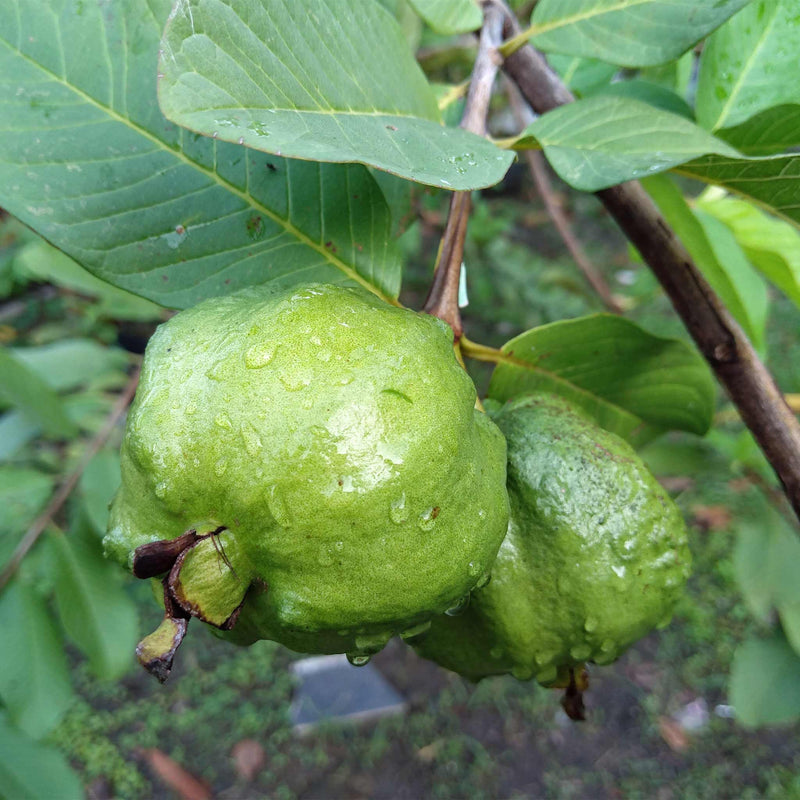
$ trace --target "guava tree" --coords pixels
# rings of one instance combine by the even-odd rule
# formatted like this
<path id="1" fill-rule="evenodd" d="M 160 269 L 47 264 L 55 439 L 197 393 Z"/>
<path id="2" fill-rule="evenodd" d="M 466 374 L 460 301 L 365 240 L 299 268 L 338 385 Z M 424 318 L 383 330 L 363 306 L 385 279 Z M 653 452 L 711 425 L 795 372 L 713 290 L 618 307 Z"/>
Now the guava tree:
<path id="1" fill-rule="evenodd" d="M 770 292 L 776 289 L 800 306 L 800 91 L 794 74 L 800 43 L 800 8 L 795 0 L 635 1 L 545 0 L 511 9 L 496 0 L 209 0 L 89 2 L 82 0 L 0 0 L 0 206 L 34 233 L 23 233 L 26 262 L 46 278 L 52 262 L 80 288 L 90 281 L 111 308 L 138 319 L 262 285 L 283 291 L 313 282 L 357 287 L 396 307 L 404 273 L 398 238 L 418 185 L 452 192 L 450 209 L 424 310 L 451 326 L 458 357 L 495 364 L 487 399 L 501 404 L 534 392 L 558 395 L 598 426 L 638 447 L 673 429 L 703 436 L 713 421 L 716 376 L 772 468 L 758 473 L 776 509 L 762 531 L 745 541 L 736 555 L 742 590 L 764 625 L 763 637 L 743 643 L 735 660 L 731 691 L 742 722 L 757 725 L 800 715 L 800 593 L 791 568 L 800 554 L 794 515 L 800 514 L 800 425 L 762 360 Z M 52 780 L 76 786 L 60 756 L 40 743 L 71 701 L 62 644 L 65 636 L 85 654 L 98 675 L 114 678 L 128 668 L 137 619 L 114 567 L 102 559 L 100 543 L 119 462 L 102 448 L 137 388 L 119 363 L 77 341 L 58 351 L 0 348 L 0 474 L 12 514 L 0 529 L 0 605 L 5 631 L 0 657 L 0 781 L 26 796 L 49 796 Z M 612 311 L 528 330 L 497 350 L 471 339 L 458 312 L 470 266 L 462 264 L 472 191 L 499 184 L 516 157 L 531 164 L 537 181 L 544 181 L 541 153 L 562 180 L 579 192 L 594 193 L 656 276 L 697 347 L 658 337 L 627 321 L 572 240 L 573 253 Z M 472 74 L 467 84 L 432 85 L 414 55 L 423 25 L 436 32 L 444 56 L 468 35 Z M 19 460 L 19 453 L 36 441 L 58 444 L 60 477 Z M 512 136 L 490 137 L 486 130 L 490 103 L 509 108 L 517 122 Z M 554 208 L 554 224 L 568 236 L 568 222 Z M 63 528 L 54 522 L 65 505 L 72 509 Z M 33 753 L 47 768 L 27 771 Z M 47 615 L 53 598 L 59 618 Z"/>

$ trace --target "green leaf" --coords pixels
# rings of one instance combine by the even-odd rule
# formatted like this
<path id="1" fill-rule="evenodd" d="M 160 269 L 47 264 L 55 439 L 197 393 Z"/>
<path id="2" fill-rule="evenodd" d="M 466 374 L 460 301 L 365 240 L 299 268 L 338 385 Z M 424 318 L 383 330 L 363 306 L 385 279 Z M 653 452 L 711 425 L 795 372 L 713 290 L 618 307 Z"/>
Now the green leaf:
<path id="1" fill-rule="evenodd" d="M 66 800 L 78 800 L 84 797 L 84 791 L 79 779 L 69 766 L 65 757 L 53 748 L 36 742 L 11 725 L 6 714 L 0 711 L 0 793 L 9 800 L 52 800 L 57 797 Z"/>
<path id="2" fill-rule="evenodd" d="M 749 609 L 755 618 L 762 622 L 766 622 L 774 606 L 774 587 L 772 581 L 772 551 L 770 546 L 773 533 L 760 524 L 743 523 L 739 528 L 737 541 L 733 553 L 733 563 L 738 585 Z"/>
<path id="3" fill-rule="evenodd" d="M 538 391 L 554 392 L 572 400 L 594 416 L 600 425 L 636 443 L 643 443 L 657 432 L 674 429 L 704 434 L 710 425 L 714 406 L 715 386 L 707 366 L 700 356 L 685 343 L 652 335 L 628 320 L 613 315 L 598 314 L 554 323 L 533 329 L 509 341 L 502 349 L 513 361 L 498 363 L 491 380 L 488 396 L 502 403 L 521 394 Z"/>
<path id="4" fill-rule="evenodd" d="M 703 193 L 697 201 L 697 206 L 715 217 L 728 226 L 751 262 L 762 274 L 789 297 L 800 308 L 800 232 L 786 222 L 772 218 L 747 202 L 722 195 L 716 190 Z"/>
<path id="5" fill-rule="evenodd" d="M 13 410 L 0 415 L 0 461 L 6 460 L 13 456 L 26 444 L 39 434 L 40 430 L 38 425 L 24 416 L 20 411 Z"/>
<path id="6" fill-rule="evenodd" d="M 692 109 L 681 96 L 672 90 L 658 84 L 639 79 L 632 79 L 615 82 L 599 88 L 594 94 L 607 96 L 624 97 L 639 101 L 661 110 L 681 116 L 689 120 L 694 120 L 694 115 Z"/>
<path id="7" fill-rule="evenodd" d="M 643 184 L 672 228 L 687 248 L 711 286 L 744 329 L 758 350 L 763 352 L 768 304 L 767 290 L 763 280 L 754 270 L 730 230 L 715 218 L 701 211 L 694 213 L 673 181 L 666 176 L 656 176 L 644 180 Z"/>
<path id="8" fill-rule="evenodd" d="M 11 351 L 16 359 L 21 362 L 52 389 L 60 392 L 71 391 L 111 373 L 120 373 L 129 365 L 129 355 L 121 349 L 104 346 L 90 339 L 63 339 L 53 343 L 36 347 L 16 348 Z"/>
<path id="9" fill-rule="evenodd" d="M 657 109 L 645 103 L 628 98 L 601 95 L 583 99 L 555 109 L 537 119 L 521 133 L 515 144 L 517 148 L 539 145 L 560 177 L 575 188 L 585 191 L 594 191 L 629 180 L 660 172 L 708 153 L 718 153 L 736 157 L 737 152 L 682 116 Z"/>
<path id="10" fill-rule="evenodd" d="M 316 161 L 364 163 L 418 182 L 462 191 L 499 183 L 514 157 L 489 142 L 462 129 L 442 127 L 434 94 L 413 56 L 395 19 L 373 0 L 294 0 L 290 5 L 281 0 L 185 0 L 177 4 L 164 33 L 160 63 L 159 102 L 167 118 L 194 131 L 268 153 Z"/>
<path id="11" fill-rule="evenodd" d="M 795 720 L 800 713 L 800 657 L 792 649 L 784 637 L 777 634 L 768 639 L 749 639 L 739 646 L 734 654 L 730 682 L 730 699 L 736 710 L 737 719 L 746 727 L 785 723 Z"/>
<path id="12" fill-rule="evenodd" d="M 37 470 L 5 465 L 0 467 L 0 507 L 3 511 L 0 515 L 0 566 L 5 564 L 19 540 L 33 520 L 45 506 L 51 495 L 53 484 L 51 477 Z"/>
<path id="13" fill-rule="evenodd" d="M 104 449 L 99 452 L 89 463 L 81 476 L 80 489 L 88 519 L 97 533 L 102 536 L 106 531 L 109 512 L 109 505 L 121 482 L 120 465 L 118 450 Z"/>
<path id="14" fill-rule="evenodd" d="M 26 244 L 14 258 L 14 269 L 17 274 L 30 280 L 46 281 L 92 297 L 97 297 L 100 301 L 97 308 L 98 313 L 115 319 L 148 320 L 155 320 L 160 318 L 163 312 L 159 306 L 149 301 L 113 286 L 93 275 L 68 256 L 40 240 Z"/>
<path id="15" fill-rule="evenodd" d="M 746 4 L 748 0 L 604 0 L 538 0 L 533 13 L 531 32 L 534 45 L 542 50 L 600 59 L 623 66 L 633 67 L 660 64 L 676 58 L 717 27 Z"/>
<path id="16" fill-rule="evenodd" d="M 778 105 L 770 108 L 750 118 L 739 125 L 717 131 L 716 135 L 744 154 L 752 156 L 771 155 L 800 146 L 800 105 Z"/>
<path id="17" fill-rule="evenodd" d="M 715 155 L 707 155 L 674 168 L 675 173 L 720 186 L 734 193 L 751 199 L 764 208 L 782 217 L 796 226 L 800 226 L 800 155 L 786 155 L 754 159 L 731 158 Z"/>
<path id="18" fill-rule="evenodd" d="M 480 9 L 474 0 L 409 0 L 410 4 L 432 29 L 444 35 L 449 35 L 474 31 L 481 27 L 483 20 L 483 16 Z"/>
<path id="19" fill-rule="evenodd" d="M 0 205 L 102 279 L 167 306 L 182 307 L 247 286 L 275 282 L 287 286 L 300 281 L 357 282 L 393 298 L 400 288 L 400 264 L 396 249 L 390 242 L 390 218 L 380 190 L 364 167 L 318 164 L 285 160 L 197 136 L 168 123 L 158 111 L 154 73 L 161 29 L 169 8 L 169 0 L 119 0 L 110 14 L 104 5 L 84 3 L 79 15 L 72 4 L 42 4 L 40 0 L 0 0 Z"/>
<path id="20" fill-rule="evenodd" d="M 138 620 L 135 607 L 119 584 L 118 573 L 113 564 L 103 558 L 99 540 L 80 536 L 73 530 L 68 534 L 54 534 L 50 538 L 56 554 L 57 568 L 55 595 L 59 616 L 68 635 L 88 658 L 93 672 L 100 678 L 115 679 L 124 674 L 133 662 L 133 655 L 138 636 Z"/>
<path id="21" fill-rule="evenodd" d="M 591 93 L 599 88 L 607 85 L 618 71 L 616 66 L 603 61 L 562 55 L 555 53 L 548 56 L 548 63 L 558 73 L 562 80 L 575 95 L 584 96 Z"/>
<path id="22" fill-rule="evenodd" d="M 34 738 L 41 738 L 56 725 L 71 703 L 73 697 L 62 640 L 43 601 L 30 587 L 17 580 L 9 585 L 0 597 L 0 617 L 3 621 L 0 654 L 0 696 L 14 724 Z"/>
<path id="23" fill-rule="evenodd" d="M 701 57 L 696 99 L 697 119 L 700 124 L 710 130 L 732 127 L 773 106 L 800 102 L 800 84 L 797 80 L 798 53 L 800 49 L 800 27 L 796 0 L 759 0 L 751 3 L 712 35 L 705 44 Z"/>
<path id="24" fill-rule="evenodd" d="M 66 414 L 59 398 L 41 378 L 14 353 L 7 348 L 0 346 L 0 401 L 18 407 L 21 412 L 29 421 L 38 425 L 48 435 L 55 438 L 65 438 L 77 434 L 77 428 Z"/>

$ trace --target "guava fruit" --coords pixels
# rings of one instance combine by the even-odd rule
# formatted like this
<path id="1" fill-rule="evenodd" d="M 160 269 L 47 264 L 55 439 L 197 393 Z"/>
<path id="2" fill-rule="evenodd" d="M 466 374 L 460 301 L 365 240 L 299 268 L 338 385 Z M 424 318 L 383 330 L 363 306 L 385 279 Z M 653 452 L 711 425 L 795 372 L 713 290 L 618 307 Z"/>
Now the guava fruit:
<path id="1" fill-rule="evenodd" d="M 396 634 L 423 626 L 431 617 L 455 605 L 489 570 L 508 526 L 504 438 L 492 421 L 475 407 L 475 388 L 455 358 L 450 327 L 433 317 L 388 305 L 365 290 L 313 283 L 283 291 L 254 290 L 211 300 L 181 312 L 158 328 L 147 347 L 139 388 L 129 415 L 121 454 L 122 485 L 113 502 L 105 551 L 141 577 L 164 576 L 166 623 L 139 646 L 140 660 L 163 678 L 190 615 L 203 619 L 240 644 L 266 638 L 307 653 L 347 652 L 359 664 Z"/>
<path id="2" fill-rule="evenodd" d="M 510 673 L 520 679 L 534 679 L 546 685 L 570 686 L 586 661 L 605 665 L 616 659 L 622 651 L 653 628 L 667 623 L 689 573 L 690 559 L 685 526 L 680 511 L 625 440 L 599 427 L 560 397 L 542 394 L 519 397 L 499 409 L 492 417 L 506 437 L 508 449 L 508 488 L 511 508 L 509 528 L 492 569 L 489 585 L 474 590 L 463 614 L 436 618 L 428 630 L 411 642 L 419 654 L 474 681 L 490 675 Z"/>

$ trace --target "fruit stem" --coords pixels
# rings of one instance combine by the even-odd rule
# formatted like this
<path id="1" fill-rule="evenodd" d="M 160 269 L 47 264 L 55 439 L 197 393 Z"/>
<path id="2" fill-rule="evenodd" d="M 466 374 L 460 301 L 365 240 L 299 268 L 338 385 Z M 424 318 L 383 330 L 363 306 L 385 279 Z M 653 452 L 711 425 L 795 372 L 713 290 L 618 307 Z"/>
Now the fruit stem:
<path id="1" fill-rule="evenodd" d="M 464 334 L 458 301 L 467 225 L 471 207 L 471 196 L 469 192 L 457 192 L 452 195 L 448 217 L 440 248 L 431 289 L 422 310 L 447 322 L 453 330 L 456 344 Z M 502 40 L 503 12 L 495 3 L 485 3 L 484 8 L 484 19 L 480 34 L 479 47 L 470 81 L 468 94 L 460 126 L 480 136 L 486 135 L 486 120 L 493 86 L 500 62 L 497 49 Z"/>

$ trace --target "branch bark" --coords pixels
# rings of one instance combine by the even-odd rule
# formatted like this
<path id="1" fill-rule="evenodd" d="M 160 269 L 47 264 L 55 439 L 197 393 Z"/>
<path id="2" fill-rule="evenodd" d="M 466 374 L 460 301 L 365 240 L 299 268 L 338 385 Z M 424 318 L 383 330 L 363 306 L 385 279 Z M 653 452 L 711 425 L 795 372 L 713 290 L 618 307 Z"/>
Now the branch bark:
<path id="1" fill-rule="evenodd" d="M 422 310 L 446 321 L 453 330 L 456 343 L 460 340 L 463 330 L 458 300 L 465 239 L 471 204 L 470 192 L 458 192 L 453 194 L 432 285 Z M 504 13 L 502 8 L 492 3 L 484 5 L 484 20 L 480 35 L 478 53 L 475 62 L 460 127 L 482 136 L 486 134 L 486 121 L 493 84 L 499 68 L 498 47 L 502 43 Z"/>
<path id="2" fill-rule="evenodd" d="M 775 382 L 744 333 L 706 281 L 685 247 L 668 225 L 650 198 L 638 182 L 629 182 L 597 192 L 597 196 L 655 274 L 695 342 L 724 387 L 776 473 L 796 514 L 800 519 L 800 424 L 789 408 Z M 529 45 L 524 45 L 505 59 L 504 68 L 533 109 L 541 114 L 575 99 L 550 68 L 542 55 Z M 516 19 L 505 6 L 503 35 L 510 39 L 521 32 Z"/>

